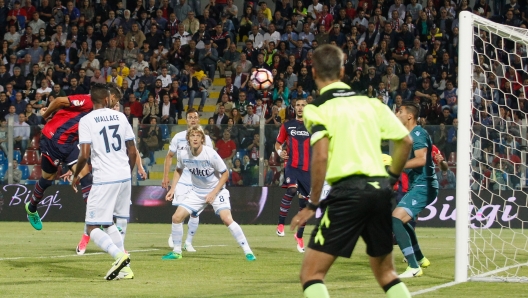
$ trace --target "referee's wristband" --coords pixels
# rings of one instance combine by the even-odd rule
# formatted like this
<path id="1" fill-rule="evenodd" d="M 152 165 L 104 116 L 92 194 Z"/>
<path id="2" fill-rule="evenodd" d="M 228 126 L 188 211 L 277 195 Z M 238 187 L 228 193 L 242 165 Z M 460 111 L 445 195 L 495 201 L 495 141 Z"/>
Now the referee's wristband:
<path id="1" fill-rule="evenodd" d="M 390 181 L 391 180 L 398 181 L 400 177 L 401 176 L 393 173 L 387 168 L 386 170 L 389 176 Z"/>
<path id="2" fill-rule="evenodd" d="M 312 204 L 314 203 L 310 200 L 308 200 L 307 206 L 306 204 L 307 209 L 314 211 L 316 211 L 319 206 L 319 205 Z"/>

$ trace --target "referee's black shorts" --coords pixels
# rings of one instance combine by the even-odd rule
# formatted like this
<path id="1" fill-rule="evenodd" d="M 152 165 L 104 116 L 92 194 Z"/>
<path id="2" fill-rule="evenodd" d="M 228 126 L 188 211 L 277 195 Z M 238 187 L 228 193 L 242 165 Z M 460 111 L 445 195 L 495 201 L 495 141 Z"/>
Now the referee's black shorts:
<path id="1" fill-rule="evenodd" d="M 333 185 L 327 198 L 321 202 L 320 207 L 323 215 L 318 218 L 308 246 L 312 249 L 336 256 L 350 258 L 360 235 L 365 242 L 367 247 L 367 254 L 372 257 L 382 256 L 392 252 L 393 247 L 392 236 L 392 211 L 391 207 L 392 189 L 387 178 L 380 177 L 350 176 L 339 181 Z"/>

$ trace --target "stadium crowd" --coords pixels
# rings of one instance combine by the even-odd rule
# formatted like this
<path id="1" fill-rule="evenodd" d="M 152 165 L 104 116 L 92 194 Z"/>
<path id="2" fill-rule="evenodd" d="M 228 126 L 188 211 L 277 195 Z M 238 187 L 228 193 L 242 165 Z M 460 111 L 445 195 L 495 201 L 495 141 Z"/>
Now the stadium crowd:
<path id="1" fill-rule="evenodd" d="M 281 123 L 296 116 L 293 106 L 299 97 L 311 102 L 318 94 L 311 74 L 312 52 L 317 46 L 328 43 L 341 47 L 346 55 L 344 79 L 356 92 L 380 99 L 396 113 L 403 101 L 415 101 L 421 105 L 420 122 L 429 130 L 434 142 L 453 167 L 438 174 L 443 188 L 454 188 L 457 135 L 457 92 L 458 16 L 461 11 L 469 11 L 499 23 L 526 28 L 528 17 L 526 1 L 496 1 L 477 0 L 472 7 L 467 0 L 454 1 L 428 0 L 423 2 L 395 0 L 326 1 L 312 0 L 277 0 L 273 11 L 263 2 L 245 1 L 240 9 L 230 0 L 211 0 L 202 11 L 200 0 L 151 0 L 127 1 L 125 8 L 121 1 L 98 1 L 0 0 L 0 149 L 6 153 L 6 120 L 13 117 L 15 146 L 23 156 L 42 123 L 39 109 L 47 106 L 57 97 L 87 93 L 92 82 L 117 84 L 123 92 L 121 107 L 131 123 L 135 117 L 142 123 L 139 147 L 149 166 L 155 164 L 154 152 L 162 149 L 170 137 L 167 127 L 185 118 L 185 110 L 193 106 L 195 96 L 200 98 L 198 109 L 202 115 L 215 78 L 225 78 L 225 84 L 219 94 L 213 114 L 205 128 L 230 169 L 232 185 L 254 185 L 257 181 L 259 155 L 265 154 L 265 180 L 267 185 L 278 184 L 280 179 L 280 161 L 273 148 Z M 481 142 L 475 153 L 480 161 L 475 179 L 505 179 L 503 173 L 520 178 L 521 135 L 519 127 L 528 111 L 525 98 L 528 77 L 525 65 L 526 47 L 482 32 L 476 42 L 474 77 L 475 142 Z M 249 82 L 249 74 L 256 68 L 269 69 L 274 77 L 274 87 L 266 91 L 254 90 Z M 265 120 L 265 148 L 260 150 L 259 124 Z M 515 187 L 521 182 L 514 179 L 508 185 Z"/>

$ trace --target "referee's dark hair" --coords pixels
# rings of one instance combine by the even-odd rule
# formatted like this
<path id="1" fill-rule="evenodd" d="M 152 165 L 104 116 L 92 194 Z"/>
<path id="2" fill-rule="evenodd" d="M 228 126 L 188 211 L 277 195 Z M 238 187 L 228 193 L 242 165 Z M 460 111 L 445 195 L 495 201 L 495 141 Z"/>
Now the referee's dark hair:
<path id="1" fill-rule="evenodd" d="M 313 68 L 312 72 L 315 71 L 314 80 L 316 76 L 325 81 L 334 80 L 340 80 L 342 76 L 343 72 L 344 59 L 342 50 L 336 46 L 327 44 L 318 47 L 314 52 L 313 57 Z"/>
<path id="2" fill-rule="evenodd" d="M 109 90 L 106 84 L 96 83 L 91 86 L 90 93 L 92 101 L 95 104 L 105 104 L 105 98 L 108 98 L 110 95 Z"/>
<path id="3" fill-rule="evenodd" d="M 405 108 L 408 113 L 412 114 L 415 121 L 417 121 L 419 117 L 420 113 L 420 108 L 419 104 L 415 103 L 411 101 L 405 101 L 407 102 L 403 102 L 401 106 Z"/>

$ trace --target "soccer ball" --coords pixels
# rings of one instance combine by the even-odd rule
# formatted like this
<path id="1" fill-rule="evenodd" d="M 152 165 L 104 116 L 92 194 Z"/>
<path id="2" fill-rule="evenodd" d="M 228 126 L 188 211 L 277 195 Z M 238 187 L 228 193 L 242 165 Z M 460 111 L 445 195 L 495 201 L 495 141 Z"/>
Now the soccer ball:
<path id="1" fill-rule="evenodd" d="M 253 88 L 257 90 L 265 90 L 270 88 L 273 84 L 273 77 L 271 72 L 263 68 L 260 68 L 253 72 L 250 78 L 250 82 Z"/>

